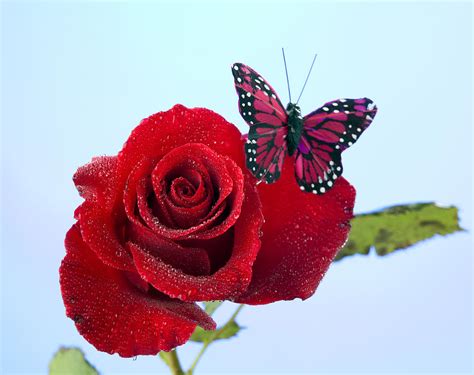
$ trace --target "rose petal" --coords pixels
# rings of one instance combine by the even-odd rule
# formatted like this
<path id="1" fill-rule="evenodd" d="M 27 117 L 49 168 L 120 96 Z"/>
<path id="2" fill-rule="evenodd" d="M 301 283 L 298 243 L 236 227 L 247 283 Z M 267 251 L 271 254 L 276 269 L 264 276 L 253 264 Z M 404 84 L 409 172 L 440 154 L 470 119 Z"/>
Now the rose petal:
<path id="1" fill-rule="evenodd" d="M 118 156 L 118 167 L 120 179 L 124 181 L 133 167 L 144 158 L 158 160 L 175 148 L 190 143 L 200 143 L 206 145 L 221 155 L 225 155 L 236 162 L 240 167 L 244 167 L 244 161 L 242 154 L 241 134 L 235 126 L 213 111 L 203 108 L 196 108 L 190 109 L 178 104 L 169 110 L 157 113 L 145 119 L 135 128 Z"/>
<path id="2" fill-rule="evenodd" d="M 158 257 L 154 256 L 147 250 L 133 244 L 129 246 L 138 271 L 144 280 L 152 284 L 155 288 L 172 297 L 188 301 L 203 301 L 227 299 L 233 299 L 242 293 L 247 287 L 250 281 L 252 273 L 252 266 L 260 246 L 259 235 L 261 226 L 263 222 L 258 194 L 254 185 L 246 180 L 245 187 L 245 197 L 242 207 L 242 211 L 234 227 L 234 241 L 231 255 L 227 263 L 211 276 L 197 276 L 188 275 L 164 262 Z"/>
<path id="3" fill-rule="evenodd" d="M 124 188 L 123 197 L 123 202 L 127 218 L 133 223 L 139 225 L 143 225 L 144 223 L 143 219 L 138 215 L 137 204 L 138 199 L 143 199 L 145 200 L 144 204 L 147 204 L 146 199 L 142 194 L 138 195 L 137 190 L 138 186 L 145 186 L 146 182 L 149 178 L 154 162 L 153 160 L 149 160 L 143 159 L 138 162 L 131 171 L 128 177 Z"/>
<path id="4" fill-rule="evenodd" d="M 215 329 L 215 322 L 196 305 L 170 299 L 159 294 L 145 293 L 131 283 L 125 273 L 103 265 L 82 240 L 77 226 L 73 226 L 67 234 L 65 242 L 67 253 L 61 265 L 60 272 L 61 289 L 66 308 L 66 315 L 74 320 L 78 331 L 97 349 L 111 354 L 116 353 L 123 357 L 149 354 L 154 355 L 161 350 L 168 351 L 186 342 L 198 324 L 207 329 Z"/>
<path id="5" fill-rule="evenodd" d="M 188 144 L 177 148 L 166 155 L 158 162 L 152 173 L 152 180 L 153 186 L 160 208 L 167 210 L 170 215 L 178 225 L 178 229 L 185 229 L 199 225 L 200 222 L 207 221 L 209 218 L 214 217 L 222 202 L 230 193 L 233 187 L 232 178 L 229 174 L 228 168 L 225 167 L 226 162 L 226 158 L 219 155 L 206 146 L 201 144 Z M 179 176 L 190 177 L 192 173 L 197 173 L 201 178 L 206 186 L 200 185 L 201 189 L 206 190 L 205 199 L 201 199 L 201 204 L 196 203 L 194 206 L 187 205 L 183 207 L 178 206 L 173 203 L 171 197 L 173 191 L 169 192 L 167 186 L 169 181 L 179 177 Z"/>
<path id="6" fill-rule="evenodd" d="M 123 222 L 124 218 L 120 214 L 124 209 L 111 210 L 114 212 L 108 212 L 95 201 L 85 201 L 81 206 L 76 209 L 75 216 L 79 222 L 82 235 L 84 241 L 96 254 L 105 264 L 118 269 L 131 271 L 135 271 L 132 259 L 127 249 L 122 246 L 123 240 L 125 236 Z"/>
<path id="7" fill-rule="evenodd" d="M 157 233 L 171 239 L 209 239 L 219 236 L 231 227 L 236 221 L 240 213 L 243 197 L 243 176 L 241 168 L 232 160 L 225 156 L 219 155 L 203 144 L 187 144 L 172 151 L 163 158 L 157 165 L 151 176 L 158 201 L 162 199 L 161 181 L 165 178 L 166 174 L 172 167 L 193 165 L 200 170 L 202 165 L 211 177 L 214 187 L 215 201 L 208 215 L 197 225 L 187 228 L 170 228 L 162 224 L 152 214 L 144 199 L 138 199 L 139 211 L 145 223 Z M 171 218 L 177 219 L 179 213 L 186 215 L 192 214 L 191 210 L 178 210 L 172 211 L 171 207 L 160 206 Z M 221 222 L 217 222 L 217 218 L 222 218 L 222 212 L 226 210 L 225 215 Z"/>
<path id="8" fill-rule="evenodd" d="M 83 166 L 79 167 L 73 177 L 73 180 L 79 193 L 84 199 L 89 200 L 95 199 L 100 200 L 103 205 L 106 202 L 110 202 L 110 198 L 115 196 L 117 187 L 116 182 L 116 175 L 117 157 L 115 156 L 94 157 L 91 162 Z"/>
<path id="9" fill-rule="evenodd" d="M 211 188 L 210 181 L 206 182 L 204 177 L 206 177 L 195 171 L 188 171 L 188 175 L 185 177 L 177 177 L 171 184 L 169 197 L 172 204 L 177 207 L 190 208 L 201 204 L 208 196 L 212 196 L 214 194 L 207 194 L 207 182 Z M 189 192 L 188 194 L 184 194 L 184 188 L 188 188 Z"/>
<path id="10" fill-rule="evenodd" d="M 181 105 L 177 105 L 169 111 L 158 113 L 146 119 L 134 130 L 121 151 L 117 157 L 106 157 L 94 158 L 91 163 L 79 168 L 74 178 L 79 191 L 88 204 L 81 205 L 75 212 L 75 218 L 87 217 L 87 220 L 81 218 L 81 230 L 85 240 L 105 263 L 116 268 L 127 270 L 133 270 L 133 265 L 130 257 L 126 250 L 120 244 L 119 240 L 122 223 L 115 221 L 123 219 L 114 216 L 118 212 L 123 211 L 122 203 L 124 187 L 130 172 L 140 161 L 145 160 L 150 161 L 157 160 L 175 147 L 191 142 L 200 142 L 211 147 L 220 154 L 227 155 L 242 167 L 244 162 L 240 140 L 240 133 L 236 127 L 217 114 L 207 109 L 189 109 Z M 203 234 L 202 238 L 210 238 L 220 233 L 213 234 L 212 230 Z M 200 229 L 207 229 L 211 220 Z M 106 245 L 110 240 L 110 246 Z M 221 216 L 216 213 L 215 217 Z"/>
<path id="11" fill-rule="evenodd" d="M 81 230 L 85 241 L 103 262 L 110 266 L 124 270 L 135 271 L 131 257 L 119 242 L 122 217 L 116 214 L 122 212 L 121 203 L 116 200 L 119 188 L 117 184 L 116 173 L 117 157 L 94 157 L 91 162 L 79 168 L 74 175 L 73 180 L 79 193 L 86 201 L 77 208 L 74 214 L 75 218 L 81 222 Z"/>
<path id="12" fill-rule="evenodd" d="M 261 184 L 258 189 L 262 203 L 265 220 L 263 227 L 262 245 L 253 268 L 252 282 L 246 292 L 237 301 L 249 304 L 263 304 L 281 300 L 290 300 L 296 298 L 306 299 L 314 293 L 318 285 L 338 251 L 346 241 L 350 228 L 349 221 L 352 217 L 352 213 L 355 197 L 355 190 L 343 177 L 337 179 L 334 188 L 322 195 L 315 195 L 301 192 L 294 178 L 292 159 L 288 158 L 285 162 L 280 180 L 271 185 Z"/>

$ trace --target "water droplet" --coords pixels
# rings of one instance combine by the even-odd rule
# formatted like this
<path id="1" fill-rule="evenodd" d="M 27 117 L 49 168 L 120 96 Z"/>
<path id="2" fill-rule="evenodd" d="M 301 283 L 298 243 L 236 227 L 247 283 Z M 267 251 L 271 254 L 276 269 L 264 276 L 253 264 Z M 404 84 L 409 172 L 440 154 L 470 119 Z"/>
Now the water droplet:
<path id="1" fill-rule="evenodd" d="M 347 222 L 343 222 L 338 224 L 339 228 L 343 229 L 348 228 L 346 227 L 350 224 Z"/>

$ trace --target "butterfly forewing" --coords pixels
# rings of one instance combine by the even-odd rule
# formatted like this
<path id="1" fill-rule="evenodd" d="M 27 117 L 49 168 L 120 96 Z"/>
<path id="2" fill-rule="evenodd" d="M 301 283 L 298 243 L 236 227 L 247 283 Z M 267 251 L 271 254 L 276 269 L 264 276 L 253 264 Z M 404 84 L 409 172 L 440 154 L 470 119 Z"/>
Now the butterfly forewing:
<path id="1" fill-rule="evenodd" d="M 279 177 L 287 150 L 286 144 L 287 126 L 287 114 L 280 100 L 271 86 L 256 72 L 245 64 L 236 63 L 232 67 L 236 90 L 239 98 L 238 104 L 240 113 L 250 127 L 248 138 L 245 148 L 247 167 L 256 178 L 263 179 L 268 183 L 276 181 Z"/>
<path id="2" fill-rule="evenodd" d="M 377 108 L 369 98 L 362 98 L 360 99 L 340 99 L 329 102 L 320 108 L 304 117 L 304 134 L 326 143 L 334 144 L 335 149 L 342 151 L 351 146 L 356 142 L 364 130 L 368 128 L 377 112 Z"/>
<path id="3" fill-rule="evenodd" d="M 304 117 L 304 127 L 301 139 L 295 157 L 295 173 L 297 181 L 302 190 L 315 193 L 323 193 L 332 188 L 334 182 L 342 173 L 341 152 L 355 143 L 364 130 L 370 125 L 377 111 L 371 100 L 366 98 L 360 99 L 341 99 L 329 102 L 320 108 Z"/>

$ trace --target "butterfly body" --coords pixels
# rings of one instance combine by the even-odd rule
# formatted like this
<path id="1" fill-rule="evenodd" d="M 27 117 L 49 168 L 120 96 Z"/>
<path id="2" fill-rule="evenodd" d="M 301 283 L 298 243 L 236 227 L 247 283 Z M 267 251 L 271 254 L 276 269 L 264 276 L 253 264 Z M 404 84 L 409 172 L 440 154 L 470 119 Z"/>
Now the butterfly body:
<path id="1" fill-rule="evenodd" d="M 288 151 L 288 155 L 291 156 L 294 154 L 300 142 L 304 123 L 300 108 L 294 103 L 290 103 L 287 105 L 286 112 L 288 117 L 287 124 L 288 130 L 288 134 L 286 138 Z"/>
<path id="2" fill-rule="evenodd" d="M 290 102 L 285 109 L 275 91 L 266 80 L 250 67 L 240 63 L 232 64 L 232 70 L 236 91 L 239 97 L 239 112 L 250 127 L 245 145 L 246 165 L 249 170 L 257 179 L 272 183 L 279 179 L 284 162 L 288 155 L 292 157 L 295 169 L 295 177 L 301 191 L 322 194 L 333 188 L 336 179 L 342 174 L 341 153 L 356 142 L 364 130 L 368 128 L 377 112 L 377 108 L 369 98 L 333 100 L 303 117 L 297 104 Z"/>

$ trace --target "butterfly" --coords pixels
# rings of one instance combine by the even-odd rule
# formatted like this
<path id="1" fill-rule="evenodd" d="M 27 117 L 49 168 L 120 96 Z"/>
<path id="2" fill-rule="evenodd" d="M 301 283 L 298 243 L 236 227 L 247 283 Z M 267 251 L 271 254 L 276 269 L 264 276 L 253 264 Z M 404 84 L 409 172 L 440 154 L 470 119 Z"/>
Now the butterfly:
<path id="1" fill-rule="evenodd" d="M 258 179 L 271 184 L 279 179 L 284 161 L 287 155 L 294 158 L 295 176 L 301 191 L 322 194 L 333 188 L 336 179 L 342 174 L 341 153 L 356 142 L 371 123 L 378 109 L 369 98 L 353 99 L 339 99 L 328 102 L 321 107 L 303 117 L 298 103 L 289 103 L 285 108 L 275 91 L 265 79 L 250 67 L 237 62 L 231 66 L 234 78 L 235 88 L 239 98 L 238 105 L 240 114 L 250 127 L 245 145 L 246 165 L 249 171 Z"/>

